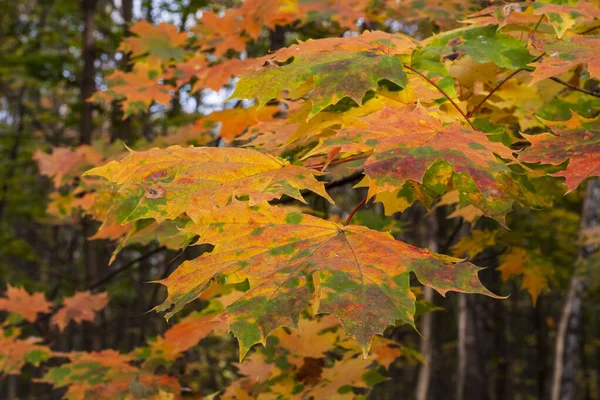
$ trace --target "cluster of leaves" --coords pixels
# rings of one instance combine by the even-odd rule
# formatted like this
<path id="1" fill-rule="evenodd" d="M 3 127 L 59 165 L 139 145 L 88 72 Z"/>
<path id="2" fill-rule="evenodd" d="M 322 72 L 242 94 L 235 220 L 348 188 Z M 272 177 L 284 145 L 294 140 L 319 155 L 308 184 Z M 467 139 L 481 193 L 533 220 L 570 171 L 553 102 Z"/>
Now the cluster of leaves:
<path id="1" fill-rule="evenodd" d="M 170 367 L 190 349 L 209 336 L 223 335 L 227 327 L 224 322 L 214 320 L 224 306 L 244 294 L 229 287 L 215 286 L 211 292 L 225 295 L 210 301 L 202 311 L 191 313 L 174 324 L 162 335 L 149 340 L 145 346 L 137 348 L 125 355 L 109 349 L 95 352 L 74 351 L 67 353 L 52 350 L 41 338 L 29 335 L 23 338 L 23 331 L 35 324 L 41 324 L 49 314 L 53 323 L 63 330 L 61 315 L 69 315 L 74 322 L 94 321 L 94 314 L 107 305 L 106 293 L 92 295 L 86 292 L 76 293 L 73 297 L 64 299 L 64 307 L 57 310 L 47 301 L 42 293 L 29 294 L 25 289 L 9 287 L 6 298 L 1 298 L 0 309 L 9 313 L 1 327 L 2 354 L 0 354 L 0 372 L 4 374 L 19 374 L 26 364 L 37 367 L 44 362 L 53 363 L 39 382 L 50 384 L 57 388 L 66 388 L 65 399 L 100 398 L 104 399 L 129 398 L 162 399 L 179 397 L 183 387 L 177 378 L 160 372 Z M 303 398 L 327 396 L 340 394 L 351 399 L 355 390 L 365 390 L 386 379 L 385 371 L 399 356 L 412 363 L 420 361 L 418 353 L 401 347 L 391 340 L 380 338 L 373 345 L 371 358 L 363 359 L 360 347 L 352 340 L 345 337 L 338 320 L 332 316 L 324 316 L 317 319 L 301 318 L 297 332 L 279 328 L 269 338 L 269 345 L 258 352 L 252 353 L 243 363 L 237 364 L 237 376 L 221 398 L 255 398 L 263 394 L 284 395 L 294 393 Z"/>
<path id="2" fill-rule="evenodd" d="M 444 205 L 453 209 L 451 215 L 473 223 L 484 219 L 502 227 L 510 226 L 520 207 L 547 208 L 591 176 L 600 176 L 600 101 L 598 94 L 600 36 L 594 35 L 600 16 L 597 5 L 585 0 L 564 5 L 539 2 L 492 6 L 469 16 L 466 27 L 453 29 L 456 20 L 440 15 L 435 1 L 424 2 L 432 7 L 393 7 L 394 2 L 249 0 L 234 8 L 204 10 L 192 32 L 179 32 L 173 25 L 138 22 L 120 47 L 134 61 L 129 71 L 118 70 L 106 77 L 107 90 L 97 93 L 93 101 L 122 101 L 126 115 L 171 102 L 178 91 L 218 90 L 236 77 L 234 98 L 256 102 L 209 114 L 174 134 L 133 144 L 127 153 L 108 143 L 36 154 L 41 173 L 52 178 L 57 189 L 48 210 L 55 219 L 77 218 L 80 209 L 103 223 L 94 238 L 118 240 L 117 252 L 127 244 L 155 241 L 174 249 L 207 243 L 215 249 L 183 264 L 161 283 L 169 289 L 167 299 L 155 309 L 173 317 L 187 304 L 210 293 L 213 284 L 247 284 L 245 292 L 231 304 L 188 316 L 146 347 L 126 356 L 110 351 L 64 355 L 70 363 L 51 369 L 44 379 L 68 388 L 74 399 L 90 392 L 149 390 L 158 395 L 164 391 L 178 392 L 177 380 L 154 377 L 152 368 L 169 362 L 214 330 L 231 330 L 240 343 L 240 360 L 257 343 L 268 345 L 240 365 L 241 376 L 224 394 L 225 399 L 265 393 L 321 398 L 336 393 L 352 397 L 352 388 L 367 388 L 384 378 L 379 372 L 404 352 L 378 337 L 387 326 L 403 323 L 413 326 L 417 300 L 410 286 L 411 271 L 419 281 L 443 294 L 449 291 L 493 295 L 480 283 L 475 264 L 398 241 L 381 225 L 379 229 L 351 223 L 357 209 L 368 201 L 380 202 L 388 216 L 403 211 L 418 201 L 428 208 Z M 534 301 L 551 279 L 543 265 L 555 261 L 538 243 L 502 229 L 476 230 L 455 247 L 455 255 L 475 257 L 494 245 L 505 248 L 500 269 L 504 278 L 520 274 Z M 305 26 L 333 21 L 340 31 L 385 26 L 386 18 L 401 18 L 407 25 L 430 17 L 444 32 L 423 40 L 387 29 L 301 41 L 259 57 L 245 57 L 264 30 L 286 25 Z M 358 176 L 356 188 L 367 188 L 364 200 L 347 217 L 346 223 L 316 216 L 309 210 L 286 205 L 291 198 L 304 203 L 316 194 L 330 203 L 341 202 L 328 193 L 326 185 Z M 89 319 L 89 313 L 56 312 L 59 328 L 71 320 Z M 32 342 L 30 351 L 18 350 L 19 359 L 8 372 L 16 372 L 31 352 L 39 352 L 40 343 Z M 300 317 L 307 312 L 332 314 L 310 322 Z M 567 215 L 569 235 L 576 230 L 577 219 Z M 21 343 L 16 331 L 3 340 Z M 310 340 L 310 348 L 303 348 L 301 340 Z M 81 369 L 87 373 L 73 377 L 73 371 Z M 142 359 L 141 369 L 130 363 Z M 345 336 L 335 327 L 339 320 Z"/>

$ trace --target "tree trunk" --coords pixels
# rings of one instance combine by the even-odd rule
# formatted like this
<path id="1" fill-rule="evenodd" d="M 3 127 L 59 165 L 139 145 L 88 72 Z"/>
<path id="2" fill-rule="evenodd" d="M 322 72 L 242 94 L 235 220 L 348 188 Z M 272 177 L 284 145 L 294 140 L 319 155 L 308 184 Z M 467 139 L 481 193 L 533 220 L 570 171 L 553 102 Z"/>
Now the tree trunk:
<path id="1" fill-rule="evenodd" d="M 468 329 L 469 331 L 468 322 L 468 308 L 466 294 L 458 294 L 458 321 L 457 354 L 458 358 L 456 380 L 456 400 L 464 400 L 467 369 L 467 360 L 468 356 L 467 347 Z"/>
<path id="2" fill-rule="evenodd" d="M 84 26 L 82 42 L 83 70 L 81 78 L 80 94 L 80 98 L 82 105 L 82 109 L 80 123 L 80 144 L 90 144 L 92 140 L 93 122 L 93 108 L 91 103 L 86 100 L 95 92 L 95 68 L 94 64 L 96 59 L 96 43 L 94 33 L 96 28 L 95 19 L 95 12 L 97 0 L 82 0 L 82 10 Z"/>
<path id="3" fill-rule="evenodd" d="M 427 400 L 429 391 L 432 364 L 433 346 L 433 317 L 432 313 L 428 313 L 423 316 L 421 327 L 422 336 L 420 340 L 420 351 L 423 356 L 424 363 L 420 366 L 415 394 L 415 400 Z M 433 252 L 440 252 L 439 246 L 438 235 L 439 228 L 437 210 L 435 210 L 427 217 L 427 225 L 429 229 L 426 233 L 426 246 Z M 430 287 L 424 287 L 423 291 L 424 299 L 429 302 L 433 302 L 434 298 L 434 290 Z"/>
<path id="4" fill-rule="evenodd" d="M 82 44 L 83 68 L 81 79 L 80 94 L 81 107 L 80 132 L 80 144 L 91 144 L 92 140 L 93 126 L 93 108 L 92 103 L 87 101 L 91 97 L 95 90 L 95 68 L 94 64 L 96 59 L 96 43 L 94 34 L 96 29 L 95 19 L 95 15 L 97 0 L 82 0 L 82 12 L 84 27 L 83 31 Z M 87 239 L 95 233 L 95 226 L 93 222 L 87 218 L 82 221 L 82 230 L 84 237 L 84 258 L 87 284 L 89 285 L 99 279 L 98 244 Z M 95 333 L 91 335 L 91 346 L 93 350 L 99 350 L 101 347 L 101 340 L 102 336 L 94 329 Z"/>
<path id="5" fill-rule="evenodd" d="M 554 366 L 551 397 L 552 400 L 570 400 L 575 399 L 577 371 L 581 353 L 583 321 L 583 297 L 586 287 L 586 279 L 575 271 L 572 276 L 564 306 L 562 312 L 555 345 Z M 581 230 L 600 225 L 600 179 L 588 181 L 581 214 Z M 591 246 L 581 246 L 579 250 L 579 259 L 585 259 L 591 255 L 595 249 Z"/>

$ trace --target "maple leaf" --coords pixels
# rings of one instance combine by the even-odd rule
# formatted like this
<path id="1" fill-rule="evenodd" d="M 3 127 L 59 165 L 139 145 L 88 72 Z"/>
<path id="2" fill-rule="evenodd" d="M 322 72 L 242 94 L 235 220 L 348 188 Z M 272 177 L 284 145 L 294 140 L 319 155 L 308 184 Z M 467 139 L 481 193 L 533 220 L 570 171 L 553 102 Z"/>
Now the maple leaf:
<path id="1" fill-rule="evenodd" d="M 303 16 L 303 21 L 308 22 L 321 20 L 337 22 L 343 29 L 356 30 L 358 20 L 368 17 L 367 12 L 367 8 L 373 3 L 369 0 L 329 0 L 325 1 L 317 0 L 307 0 L 300 2 L 299 6 Z"/>
<path id="2" fill-rule="evenodd" d="M 508 25 L 521 26 L 523 30 L 531 31 L 532 26 L 537 26 L 538 32 L 543 30 L 539 25 L 542 21 L 538 18 L 543 15 L 555 31 L 557 36 L 560 38 L 570 29 L 575 25 L 593 21 L 600 17 L 600 11 L 596 5 L 585 0 L 581 0 L 576 5 L 560 4 L 555 4 L 540 2 L 518 2 L 500 5 L 493 5 L 469 16 L 472 20 L 466 22 L 482 25 L 498 25 L 503 28 Z"/>
<path id="3" fill-rule="evenodd" d="M 368 358 L 356 357 L 355 353 L 351 352 L 346 353 L 342 359 L 335 362 L 333 366 L 329 368 L 323 368 L 319 381 L 312 387 L 305 388 L 304 396 L 311 396 L 316 399 L 327 398 L 346 399 L 354 399 L 355 395 L 350 387 L 364 388 L 368 388 L 381 381 L 386 380 L 383 376 L 373 379 L 369 366 L 375 361 L 380 365 L 387 367 L 398 357 L 401 355 L 401 351 L 395 343 L 390 340 L 379 337 L 373 342 L 372 355 Z"/>
<path id="4" fill-rule="evenodd" d="M 495 245 L 498 232 L 497 230 L 478 230 L 471 230 L 471 236 L 466 236 L 460 239 L 458 243 L 453 248 L 453 254 L 460 257 L 466 254 L 472 259 L 487 248 Z"/>
<path id="5" fill-rule="evenodd" d="M 441 31 L 446 31 L 460 26 L 460 22 L 468 11 L 479 5 L 470 0 L 410 0 L 401 2 L 389 1 L 387 5 L 387 16 L 395 20 L 402 21 L 407 24 L 413 24 L 418 23 L 422 20 L 433 23 L 439 27 Z"/>
<path id="6" fill-rule="evenodd" d="M 262 31 L 263 27 L 274 29 L 278 25 L 285 26 L 291 23 L 299 17 L 300 11 L 295 1 L 285 0 L 246 0 L 239 9 L 239 15 L 243 16 L 242 24 L 245 32 L 252 38 L 256 40 Z"/>
<path id="7" fill-rule="evenodd" d="M 192 93 L 197 91 L 202 88 L 208 88 L 216 91 L 225 85 L 230 83 L 233 76 L 241 75 L 246 69 L 250 69 L 258 63 L 258 59 L 248 58 L 243 60 L 235 59 L 226 60 L 220 63 L 201 70 L 193 75 L 197 79 L 191 91 Z"/>
<path id="8" fill-rule="evenodd" d="M 106 307 L 108 303 L 108 293 L 103 293 L 93 294 L 88 291 L 83 292 L 77 292 L 72 296 L 64 299 L 63 306 L 52 318 L 52 323 L 58 326 L 59 331 L 63 331 L 70 322 L 82 323 L 84 321 L 94 321 L 95 313 Z"/>
<path id="9" fill-rule="evenodd" d="M 565 36 L 561 40 L 551 39 L 546 39 L 535 37 L 532 41 L 533 46 L 537 49 L 546 53 L 540 60 L 533 64 L 535 67 L 530 84 L 530 86 L 544 79 L 550 78 L 567 71 L 579 65 L 587 64 L 587 68 L 592 78 L 600 78 L 600 53 L 597 51 L 600 46 L 600 36 Z"/>
<path id="10" fill-rule="evenodd" d="M 100 164 L 104 157 L 95 149 L 87 145 L 82 145 L 73 150 L 65 147 L 59 147 L 53 148 L 50 154 L 38 150 L 34 153 L 33 158 L 38 164 L 40 174 L 52 178 L 53 183 L 55 188 L 59 188 L 64 184 L 70 183 L 72 178 L 77 176 L 87 168 Z"/>
<path id="11" fill-rule="evenodd" d="M 119 192 L 125 197 L 121 201 L 125 204 L 125 208 L 114 212 L 117 222 L 125 223 L 144 218 L 153 218 L 160 222 L 169 219 L 174 219 L 185 212 L 194 222 L 202 215 L 228 203 L 232 197 L 248 196 L 251 205 L 264 200 L 271 200 L 286 195 L 304 202 L 299 190 L 308 189 L 333 202 L 325 190 L 323 183 L 316 180 L 314 175 L 320 175 L 316 171 L 303 167 L 289 164 L 288 161 L 252 150 L 245 149 L 200 147 L 196 148 L 182 148 L 178 146 L 172 146 L 166 149 L 154 149 L 142 152 L 132 152 L 120 162 L 113 161 L 104 166 L 87 171 L 84 176 L 96 175 L 104 177 L 119 186 Z"/>
<path id="12" fill-rule="evenodd" d="M 513 275 L 522 275 L 523 278 L 521 288 L 527 290 L 531 296 L 535 306 L 540 293 L 544 290 L 548 289 L 547 275 L 547 271 L 551 271 L 551 263 L 540 255 L 536 253 L 520 247 L 514 247 L 507 253 L 502 255 L 498 269 L 502 274 L 502 279 L 506 280 Z"/>
<path id="13" fill-rule="evenodd" d="M 59 388 L 69 386 L 65 398 L 71 400 L 82 400 L 90 398 L 106 399 L 125 398 L 134 398 L 163 399 L 160 392 L 175 394 L 179 393 L 180 387 L 176 378 L 151 374 L 147 372 L 142 371 L 130 364 L 133 358 L 110 349 L 97 352 L 80 352 L 62 353 L 61 356 L 69 358 L 69 362 L 60 366 L 50 368 L 40 381 L 49 383 Z"/>
<path id="14" fill-rule="evenodd" d="M 228 141 L 233 140 L 251 126 L 255 125 L 260 121 L 265 122 L 273 119 L 273 115 L 280 111 L 279 106 L 267 106 L 260 109 L 256 106 L 245 108 L 236 108 L 217 111 L 195 121 L 195 126 L 199 129 L 205 129 L 220 125 L 219 136 Z"/>
<path id="15" fill-rule="evenodd" d="M 131 72 L 126 72 L 117 70 L 106 77 L 107 90 L 97 92 L 93 97 L 94 101 L 105 102 L 111 102 L 115 100 L 128 99 L 123 103 L 124 117 L 126 117 L 137 111 L 145 111 L 155 101 L 162 104 L 168 104 L 171 100 L 171 95 L 169 92 L 169 87 L 165 86 L 160 79 L 163 73 L 161 69 L 144 62 L 137 62 Z"/>
<path id="16" fill-rule="evenodd" d="M 173 25 L 168 23 L 161 23 L 156 26 L 145 20 L 141 20 L 136 22 L 129 30 L 137 36 L 130 36 L 125 38 L 119 47 L 119 51 L 127 52 L 131 52 L 134 57 L 139 55 L 148 54 L 148 58 L 151 63 L 158 62 L 167 63 L 171 60 L 178 61 L 183 61 L 184 57 L 184 51 L 183 47 L 187 41 L 188 37 L 187 32 L 178 32 L 177 28 Z"/>
<path id="17" fill-rule="evenodd" d="M 205 55 L 199 52 L 194 54 L 184 62 L 175 64 L 174 68 L 169 70 L 166 76 L 167 79 L 176 78 L 178 87 L 189 81 L 193 81 L 193 86 L 189 93 L 194 93 L 199 90 L 207 88 L 217 91 L 224 86 L 230 83 L 233 76 L 240 74 L 244 69 L 249 68 L 257 64 L 257 59 L 249 58 L 242 60 L 236 58 L 225 60 L 219 63 L 209 65 Z"/>
<path id="18" fill-rule="evenodd" d="M 52 303 L 47 301 L 43 293 L 39 293 L 29 294 L 25 288 L 19 288 L 8 285 L 5 295 L 7 297 L 0 298 L 0 310 L 19 314 L 26 320 L 33 323 L 36 319 L 38 313 L 49 313 L 51 310 Z"/>
<path id="19" fill-rule="evenodd" d="M 496 156 L 514 160 L 511 150 L 500 143 L 491 142 L 485 134 L 457 124 L 443 126 L 440 120 L 430 115 L 421 104 L 398 108 L 387 107 L 360 119 L 363 124 L 339 130 L 335 136 L 321 141 L 321 145 L 312 151 L 309 155 L 325 152 L 334 147 L 339 147 L 342 153 L 351 154 L 374 152 L 366 160 L 364 166 L 365 173 L 369 178 L 369 197 L 385 191 L 394 192 L 410 181 L 422 183 L 439 193 L 443 193 L 450 179 L 461 194 L 461 205 L 465 206 L 471 204 L 481 209 L 486 214 L 502 221 L 506 213 L 510 211 L 513 200 L 510 196 L 511 187 L 507 187 L 498 179 L 499 175 L 510 171 L 504 162 L 498 160 Z"/>
<path id="20" fill-rule="evenodd" d="M 379 81 L 388 80 L 402 87 L 406 86 L 407 80 L 399 55 L 411 54 L 417 43 L 407 36 L 376 31 L 368 31 L 359 36 L 344 38 L 331 38 L 306 41 L 283 49 L 259 59 L 261 67 L 241 75 L 233 96 L 240 98 L 258 98 L 258 105 L 263 106 L 270 100 L 278 97 L 279 93 L 285 89 L 293 99 L 305 96 L 312 101 L 312 107 L 308 119 L 331 104 L 335 104 L 344 97 L 348 97 L 360 105 L 367 91 L 376 89 Z"/>
<path id="21" fill-rule="evenodd" d="M 5 374 L 20 374 L 21 369 L 27 362 L 37 366 L 42 362 L 47 360 L 52 356 L 52 351 L 46 346 L 38 344 L 43 340 L 41 338 L 31 337 L 24 339 L 17 339 L 21 331 L 17 328 L 12 328 L 9 334 L 9 330 L 0 330 L 0 348 L 2 349 L 0 353 L 0 373 Z"/>
<path id="22" fill-rule="evenodd" d="M 204 218 L 199 218 L 190 230 L 199 235 L 204 243 L 215 245 L 213 252 L 184 263 L 166 279 L 158 281 L 168 287 L 168 298 L 155 310 L 167 312 L 167 319 L 202 293 L 213 278 L 222 283 L 235 283 L 249 279 L 250 289 L 242 298 L 231 305 L 222 316 L 239 340 L 241 358 L 254 343 L 264 343 L 267 335 L 279 326 L 296 326 L 297 315 L 307 307 L 314 295 L 310 288 L 316 284 L 315 293 L 320 293 L 319 312 L 336 314 L 347 334 L 358 341 L 366 353 L 374 336 L 382 332 L 386 326 L 400 319 L 414 327 L 415 298 L 410 290 L 409 277 L 411 271 L 415 272 L 419 280 L 443 294 L 450 290 L 492 295 L 477 279 L 477 267 L 448 256 L 434 254 L 393 239 L 389 234 L 354 225 L 347 226 L 263 204 L 249 208 L 246 203 L 236 202 Z M 319 271 L 319 284 L 313 282 L 313 275 Z M 373 253 L 373 245 L 379 250 Z"/>
<path id="23" fill-rule="evenodd" d="M 412 67 L 433 74 L 447 75 L 443 64 L 445 60 L 455 60 L 465 55 L 482 64 L 492 62 L 502 68 L 525 68 L 534 58 L 525 47 L 524 42 L 498 31 L 496 26 L 486 26 L 482 27 L 469 27 L 457 29 L 434 36 L 421 42 L 422 47 L 415 51 L 412 58 Z"/>
<path id="24" fill-rule="evenodd" d="M 144 366 L 169 365 L 184 352 L 197 344 L 202 339 L 214 332 L 223 333 L 226 331 L 226 325 L 220 321 L 214 321 L 215 312 L 193 312 L 171 327 L 166 331 L 162 337 L 158 337 L 150 341 L 147 347 L 137 350 L 136 355 L 140 358 L 144 358 Z"/>
<path id="25" fill-rule="evenodd" d="M 201 42 L 203 50 L 214 49 L 215 57 L 220 58 L 230 49 L 240 53 L 245 51 L 246 45 L 250 37 L 242 36 L 243 30 L 241 22 L 242 17 L 239 12 L 239 9 L 234 8 L 227 11 L 220 17 L 215 13 L 211 11 L 204 11 L 198 25 L 192 29 L 202 38 Z"/>
<path id="26" fill-rule="evenodd" d="M 586 119 L 573 112 L 569 121 L 544 121 L 557 135 L 548 133 L 535 135 L 523 135 L 526 139 L 532 143 L 531 147 L 524 150 L 519 157 L 521 161 L 534 163 L 539 162 L 546 164 L 558 165 L 569 159 L 568 167 L 563 171 L 557 172 L 551 175 L 564 177 L 569 192 L 575 189 L 589 176 L 600 176 L 600 117 L 593 119 Z"/>
<path id="27" fill-rule="evenodd" d="M 285 328 L 279 328 L 270 335 L 277 339 L 278 346 L 284 347 L 287 351 L 287 361 L 299 368 L 301 368 L 306 358 L 318 359 L 324 357 L 325 353 L 331 349 L 340 336 L 336 329 L 340 324 L 338 319 L 333 315 L 322 315 L 314 319 L 300 318 L 296 329 L 292 330 L 288 332 Z"/>

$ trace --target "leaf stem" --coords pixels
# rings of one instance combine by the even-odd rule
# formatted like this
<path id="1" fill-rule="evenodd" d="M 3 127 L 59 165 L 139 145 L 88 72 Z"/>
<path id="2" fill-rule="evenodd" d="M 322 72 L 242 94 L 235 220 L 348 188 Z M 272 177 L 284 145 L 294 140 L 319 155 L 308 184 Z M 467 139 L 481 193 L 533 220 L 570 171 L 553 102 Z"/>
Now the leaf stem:
<path id="1" fill-rule="evenodd" d="M 488 99 L 506 82 L 513 77 L 518 73 L 524 70 L 523 68 L 522 68 L 515 71 L 509 75 L 504 79 L 486 95 L 484 99 L 475 106 L 466 116 L 471 117 L 475 112 L 479 110 L 482 105 L 485 104 Z"/>
<path id="2" fill-rule="evenodd" d="M 455 108 L 462 116 L 465 120 L 471 127 L 474 130 L 476 130 L 475 126 L 471 122 L 468 117 L 445 91 L 430 79 L 422 73 L 415 69 L 405 64 L 402 64 L 405 68 L 415 73 L 425 80 L 430 84 L 436 88 L 442 95 L 448 99 Z"/>
<path id="3" fill-rule="evenodd" d="M 513 77 L 518 73 L 522 71 L 529 71 L 529 69 L 527 68 L 520 68 L 509 75 L 504 79 L 479 103 L 466 115 L 469 117 L 473 116 L 475 112 L 479 110 L 479 109 L 503 84 Z M 537 61 L 544 55 L 542 54 L 532 61 L 532 63 Z"/>
<path id="4" fill-rule="evenodd" d="M 367 201 L 368 199 L 368 197 L 366 197 L 362 200 L 360 201 L 350 213 L 347 218 L 344 225 L 346 226 L 349 225 L 349 224 L 356 213 Z"/>

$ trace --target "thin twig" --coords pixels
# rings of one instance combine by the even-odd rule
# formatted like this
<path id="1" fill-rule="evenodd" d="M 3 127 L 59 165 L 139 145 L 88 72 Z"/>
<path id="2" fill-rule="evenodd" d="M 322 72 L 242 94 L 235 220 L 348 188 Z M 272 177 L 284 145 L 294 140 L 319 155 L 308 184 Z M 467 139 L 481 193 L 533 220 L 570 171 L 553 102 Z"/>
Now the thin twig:
<path id="1" fill-rule="evenodd" d="M 366 197 L 357 204 L 355 208 L 351 211 L 346 220 L 344 225 L 346 226 L 349 225 L 349 224 L 356 213 L 367 201 L 368 197 Z"/>
<path id="2" fill-rule="evenodd" d="M 405 68 L 415 73 L 425 80 L 430 84 L 436 88 L 442 95 L 448 99 L 455 108 L 462 116 L 465 120 L 471 127 L 474 130 L 476 130 L 475 126 L 470 122 L 469 118 L 447 93 L 440 87 L 425 75 L 417 70 L 405 64 L 402 64 Z"/>
<path id="3" fill-rule="evenodd" d="M 449 236 L 445 242 L 440 248 L 440 253 L 446 253 L 450 248 L 458 234 L 460 230 L 464 224 L 464 218 L 461 217 L 459 221 L 456 225 L 454 230 L 453 231 Z"/>
<path id="4" fill-rule="evenodd" d="M 600 90 L 591 91 L 591 90 L 584 89 L 555 77 L 548 78 L 555 82 L 563 85 L 573 90 L 590 95 L 596 97 L 600 98 Z"/>
<path id="5" fill-rule="evenodd" d="M 88 286 L 87 290 L 91 290 L 103 285 L 111 280 L 126 270 L 130 268 L 136 264 L 166 249 L 166 246 L 161 246 L 135 259 L 121 267 L 113 271 L 104 277 L 93 283 Z"/>

